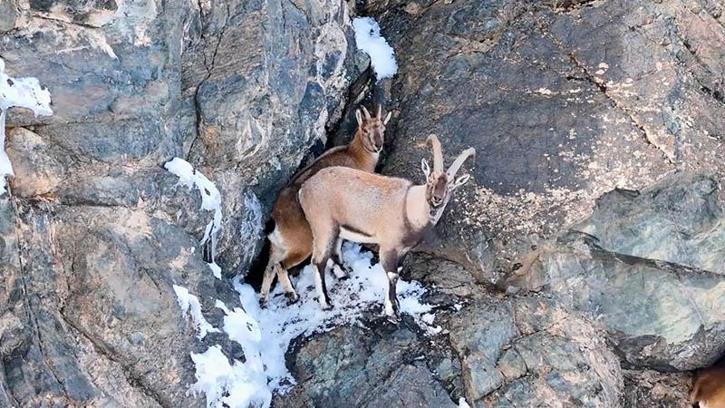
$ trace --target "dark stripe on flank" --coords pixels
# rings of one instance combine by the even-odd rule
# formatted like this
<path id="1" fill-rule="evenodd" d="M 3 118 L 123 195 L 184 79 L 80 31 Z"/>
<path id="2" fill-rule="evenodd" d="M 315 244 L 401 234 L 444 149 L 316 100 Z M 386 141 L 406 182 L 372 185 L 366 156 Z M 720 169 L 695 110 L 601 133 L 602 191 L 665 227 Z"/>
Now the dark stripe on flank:
<path id="1" fill-rule="evenodd" d="M 342 228 L 347 230 L 353 233 L 357 234 L 370 238 L 372 237 L 372 234 L 370 234 L 354 227 L 347 225 L 342 225 Z"/>

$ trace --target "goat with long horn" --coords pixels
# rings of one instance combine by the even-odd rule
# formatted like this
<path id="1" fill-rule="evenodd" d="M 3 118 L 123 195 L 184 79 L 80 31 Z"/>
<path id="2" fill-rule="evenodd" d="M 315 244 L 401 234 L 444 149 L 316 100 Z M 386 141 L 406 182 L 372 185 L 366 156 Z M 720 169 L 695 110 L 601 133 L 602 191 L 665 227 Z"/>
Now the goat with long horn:
<path id="1" fill-rule="evenodd" d="M 299 193 L 299 200 L 314 236 L 312 259 L 319 302 L 324 310 L 332 307 L 325 283 L 325 266 L 339 237 L 356 242 L 378 244 L 381 263 L 389 281 L 385 301 L 385 312 L 392 320 L 398 320 L 400 311 L 396 295 L 399 265 L 402 259 L 422 238 L 426 230 L 435 226 L 454 191 L 468 181 L 469 175 L 454 178 L 464 161 L 476 153 L 473 148 L 464 150 L 447 171 L 443 171 L 443 157 L 439 139 L 433 134 L 428 139 L 432 146 L 434 160 L 432 173 L 426 159 L 422 160 L 422 168 L 426 178 L 426 184 L 414 185 L 408 180 L 368 173 L 349 168 L 333 167 L 322 170 L 305 182 Z"/>

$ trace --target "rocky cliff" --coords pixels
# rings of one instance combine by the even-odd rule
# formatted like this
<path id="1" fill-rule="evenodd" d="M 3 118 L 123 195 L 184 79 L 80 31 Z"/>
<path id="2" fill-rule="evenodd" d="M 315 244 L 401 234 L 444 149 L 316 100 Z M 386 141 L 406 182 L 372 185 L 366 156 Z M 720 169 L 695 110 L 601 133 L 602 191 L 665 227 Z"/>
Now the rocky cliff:
<path id="1" fill-rule="evenodd" d="M 205 394 L 188 392 L 196 377 L 191 355 L 218 346 L 230 362 L 251 360 L 226 330 L 198 335 L 198 326 L 179 309 L 178 286 L 197 296 L 203 321 L 220 328 L 241 303 L 230 278 L 247 275 L 261 247 L 265 221 L 275 194 L 313 150 L 348 138 L 357 101 L 380 102 L 395 113 L 388 130 L 382 172 L 422 182 L 419 160 L 430 155 L 424 139 L 432 132 L 440 136 L 447 159 L 469 145 L 477 149 L 475 162 L 465 166 L 475 179 L 458 192 L 437 230 L 406 263 L 403 277 L 423 282 L 442 331 L 428 334 L 410 317 L 395 327 L 374 316 L 293 343 L 286 364 L 299 384 L 271 402 L 276 406 L 454 406 L 463 397 L 473 406 L 685 406 L 691 371 L 712 363 L 725 353 L 725 196 L 722 183 L 725 172 L 725 16 L 722 3 L 706 0 L 491 1 L 315 0 L 132 1 L 12 0 L 0 2 L 0 56 L 12 77 L 36 77 L 52 93 L 53 116 L 37 116 L 20 109 L 9 110 L 5 148 L 14 170 L 7 194 L 0 195 L 0 406 L 204 406 Z M 375 16 L 397 56 L 397 76 L 375 83 L 368 57 L 356 48 L 350 20 L 355 15 Z M 175 157 L 185 159 L 218 188 L 221 221 L 216 227 L 203 199 L 218 192 L 186 187 L 163 165 Z"/>

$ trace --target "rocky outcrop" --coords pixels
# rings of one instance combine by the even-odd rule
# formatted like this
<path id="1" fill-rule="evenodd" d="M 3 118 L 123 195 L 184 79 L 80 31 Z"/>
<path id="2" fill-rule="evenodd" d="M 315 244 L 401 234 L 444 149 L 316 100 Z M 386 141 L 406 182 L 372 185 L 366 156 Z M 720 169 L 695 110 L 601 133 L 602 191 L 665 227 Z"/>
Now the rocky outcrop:
<path id="1" fill-rule="evenodd" d="M 202 352 L 211 344 L 220 344 L 227 357 L 245 360 L 240 347 L 223 333 L 211 333 L 199 342 L 192 325 L 180 311 L 172 285 L 183 286 L 199 299 L 207 321 L 220 328 L 224 314 L 214 303 L 221 299 L 230 309 L 240 305 L 227 280 L 217 280 L 205 261 L 212 261 L 199 244 L 213 213 L 201 210 L 199 193 L 178 184 L 178 178 L 161 167 L 174 156 L 187 159 L 221 190 L 224 217 L 215 259 L 227 276 L 246 271 L 258 250 L 266 212 L 276 192 L 305 157 L 310 146 L 326 139 L 325 127 L 335 122 L 345 104 L 348 85 L 358 73 L 347 6 L 335 0 L 309 4 L 275 1 L 209 1 L 172 4 L 156 1 L 10 1 L 0 4 L 0 54 L 10 75 L 36 77 L 52 92 L 54 116 L 36 117 L 19 110 L 9 112 L 6 148 L 15 171 L 10 196 L 0 197 L 0 250 L 2 285 L 0 304 L 2 374 L 0 378 L 0 406 L 201 406 L 205 397 L 187 392 L 195 380 L 190 352 Z"/>
<path id="2" fill-rule="evenodd" d="M 339 406 L 343 405 L 372 407 L 391 406 L 430 406 L 455 407 L 439 376 L 458 376 L 455 356 L 441 354 L 430 356 L 422 353 L 427 342 L 408 325 L 397 328 L 378 323 L 375 328 L 345 327 L 337 329 L 327 335 L 310 340 L 300 347 L 293 362 L 295 378 L 303 381 L 296 392 L 277 399 L 275 406 Z"/>
<path id="3" fill-rule="evenodd" d="M 605 340 L 590 323 L 571 314 L 544 297 L 527 297 L 500 302 L 476 302 L 451 319 L 450 342 L 461 356 L 466 398 L 477 406 L 508 406 L 512 405 L 531 406 L 542 402 L 553 405 L 558 403 L 587 406 L 617 406 L 621 395 L 622 377 L 616 357 L 608 348 Z"/>
<path id="4" fill-rule="evenodd" d="M 716 256 L 722 221 L 722 192 L 715 180 L 707 177 L 684 177 L 665 178 L 662 183 L 640 193 L 614 191 L 601 198 L 592 217 L 580 225 L 583 232 L 575 231 L 561 239 L 553 248 L 542 248 L 535 261 L 521 269 L 512 280 L 513 286 L 549 292 L 570 308 L 584 313 L 605 327 L 618 353 L 625 362 L 634 366 L 668 370 L 689 370 L 709 365 L 725 352 L 725 277 L 720 271 L 720 262 L 712 270 L 695 267 L 708 265 L 710 255 Z M 699 239 L 707 244 L 701 246 Z"/>
<path id="5" fill-rule="evenodd" d="M 532 249 L 588 215 L 597 197 L 615 188 L 643 189 L 675 169 L 713 172 L 722 178 L 724 112 L 721 51 L 725 43 L 721 8 L 711 2 L 671 1 L 644 4 L 635 0 L 526 3 L 506 1 L 486 2 L 461 0 L 408 2 L 372 0 L 368 11 L 378 16 L 384 30 L 398 52 L 400 72 L 388 89 L 381 87 L 379 94 L 389 96 L 401 111 L 394 125 L 395 140 L 384 172 L 420 180 L 419 159 L 430 154 L 424 143 L 427 134 L 436 133 L 450 156 L 468 145 L 476 147 L 475 182 L 466 187 L 448 212 L 439 231 L 443 241 L 433 250 L 438 254 L 467 264 L 477 272 L 478 281 L 496 282 Z"/>

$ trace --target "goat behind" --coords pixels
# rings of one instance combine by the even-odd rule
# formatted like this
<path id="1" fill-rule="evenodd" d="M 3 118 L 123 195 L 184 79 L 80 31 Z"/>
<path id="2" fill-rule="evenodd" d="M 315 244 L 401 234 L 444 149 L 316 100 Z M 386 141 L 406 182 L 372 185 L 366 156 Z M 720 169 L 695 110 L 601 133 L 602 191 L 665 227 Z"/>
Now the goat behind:
<path id="1" fill-rule="evenodd" d="M 364 106 L 356 114 L 358 129 L 349 145 L 335 147 L 325 152 L 310 165 L 298 172 L 292 179 L 289 185 L 281 191 L 273 207 L 272 216 L 275 226 L 273 231 L 268 236 L 270 243 L 270 257 L 264 272 L 260 301 L 263 306 L 266 302 L 273 279 L 276 275 L 289 301 L 294 303 L 299 298 L 289 279 L 288 270 L 304 261 L 312 252 L 312 233 L 298 200 L 298 192 L 303 183 L 322 169 L 332 166 L 341 166 L 354 168 L 369 172 L 374 172 L 383 146 L 385 126 L 391 118 L 390 111 L 383 119 L 382 107 L 378 106 L 377 115 L 373 118 Z M 339 242 L 335 262 L 339 265 Z"/>

